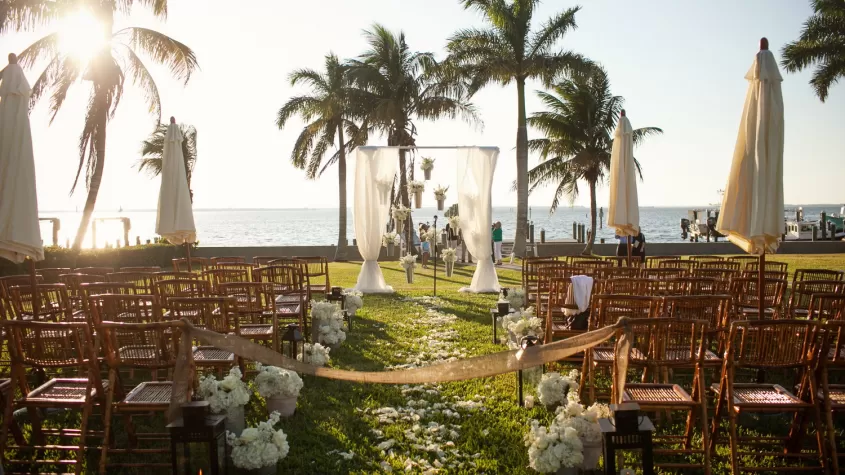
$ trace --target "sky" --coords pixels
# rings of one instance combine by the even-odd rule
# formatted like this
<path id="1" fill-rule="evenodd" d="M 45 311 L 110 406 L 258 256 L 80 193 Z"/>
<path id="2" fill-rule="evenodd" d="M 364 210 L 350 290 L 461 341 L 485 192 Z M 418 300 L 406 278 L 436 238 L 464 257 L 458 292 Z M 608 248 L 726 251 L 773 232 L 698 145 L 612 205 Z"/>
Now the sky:
<path id="1" fill-rule="evenodd" d="M 333 167 L 313 182 L 289 164 L 290 152 L 303 124 L 296 118 L 281 132 L 275 125 L 276 112 L 292 96 L 309 92 L 305 88 L 289 86 L 288 74 L 296 68 L 320 68 L 328 51 L 342 58 L 356 57 L 367 48 L 361 33 L 375 22 L 405 32 L 410 48 L 444 58 L 446 39 L 460 28 L 485 26 L 478 13 L 464 10 L 458 0 L 313 0 L 306 2 L 255 0 L 237 5 L 221 0 L 170 0 L 168 18 L 162 22 L 138 6 L 128 18 L 118 18 L 115 27 L 136 26 L 154 28 L 192 47 L 201 67 L 186 86 L 171 78 L 167 70 L 142 57 L 158 83 L 164 120 L 171 115 L 198 128 L 199 156 L 192 182 L 196 208 L 272 208 L 337 207 L 337 170 Z M 644 181 L 638 185 L 641 206 L 705 205 L 718 200 L 729 171 L 747 84 L 744 76 L 752 62 L 760 36 L 767 36 L 777 59 L 784 44 L 797 38 L 803 23 L 812 12 L 805 0 L 715 0 L 707 2 L 649 0 L 648 5 L 622 0 L 588 0 L 576 16 L 578 27 L 559 42 L 561 48 L 582 54 L 602 64 L 609 73 L 613 94 L 623 96 L 633 127 L 656 126 L 665 131 L 634 150 L 643 168 Z M 845 105 L 845 83 L 833 87 L 826 103 L 819 102 L 808 83 L 811 73 L 784 74 L 783 91 L 786 114 L 784 184 L 787 204 L 843 203 L 845 143 L 841 118 Z M 40 210 L 81 210 L 85 200 L 84 187 L 68 196 L 78 163 L 77 147 L 88 92 L 86 83 L 77 85 L 51 125 L 45 99 L 31 112 Z M 457 121 L 418 122 L 418 145 L 487 145 L 501 148 L 494 181 L 493 206 L 516 207 L 516 195 L 509 190 L 515 174 L 516 86 L 490 85 L 472 99 L 484 123 L 477 127 Z M 136 171 L 140 145 L 156 123 L 147 112 L 139 91 L 130 85 L 108 130 L 105 171 L 96 209 L 155 209 L 160 182 Z M 0 35 L 0 51 L 19 51 L 57 27 L 46 27 L 35 31 Z M 456 180 L 451 151 L 424 152 L 437 160 L 432 184 L 450 185 Z M 536 24 L 576 2 L 545 1 L 534 15 Z M 553 192 L 551 188 L 532 193 L 529 204 L 536 210 L 548 208 Z M 527 113 L 543 110 L 535 94 L 543 85 L 534 82 L 527 87 Z M 607 204 L 608 192 L 604 186 L 598 190 L 598 205 Z M 588 191 L 583 192 L 574 205 L 589 205 Z M 33 83 L 44 65 L 26 71 Z M 352 200 L 354 159 L 347 175 Z M 372 138 L 370 145 L 386 145 L 382 138 Z M 538 156 L 531 156 L 529 166 L 537 164 Z"/>

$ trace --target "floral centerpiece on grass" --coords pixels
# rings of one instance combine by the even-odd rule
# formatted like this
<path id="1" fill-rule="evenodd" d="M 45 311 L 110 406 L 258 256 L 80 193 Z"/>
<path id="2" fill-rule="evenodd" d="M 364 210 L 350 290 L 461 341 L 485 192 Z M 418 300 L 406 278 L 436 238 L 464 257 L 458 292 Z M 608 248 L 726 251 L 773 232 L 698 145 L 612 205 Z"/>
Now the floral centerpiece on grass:
<path id="1" fill-rule="evenodd" d="M 394 246 L 401 246 L 401 237 L 398 233 L 394 232 L 386 232 L 382 237 L 382 246 L 387 248 L 389 257 L 393 255 L 393 250 Z"/>
<path id="2" fill-rule="evenodd" d="M 363 307 L 363 293 L 352 289 L 345 289 L 343 293 L 345 297 L 344 302 L 345 307 L 344 308 L 349 314 L 354 316 L 357 311 L 358 310 Z"/>
<path id="3" fill-rule="evenodd" d="M 434 166 L 435 159 L 426 157 L 423 157 L 420 167 L 422 171 L 423 169 L 425 179 L 430 181 L 431 177 L 431 171 L 433 170 Z"/>
<path id="4" fill-rule="evenodd" d="M 502 328 L 507 331 L 508 345 L 510 349 L 518 349 L 521 339 L 526 336 L 533 336 L 542 340 L 544 336 L 543 320 L 535 316 L 533 306 L 527 309 L 511 313 L 499 318 Z"/>
<path id="5" fill-rule="evenodd" d="M 524 290 L 521 288 L 513 288 L 508 291 L 506 296 L 499 297 L 508 302 L 511 308 L 517 309 L 521 309 L 525 307 L 526 299 Z"/>
<path id="6" fill-rule="evenodd" d="M 401 265 L 405 270 L 408 283 L 413 283 L 414 270 L 416 266 L 417 257 L 411 254 L 407 254 L 399 259 Z"/>
<path id="7" fill-rule="evenodd" d="M 410 194 L 414 195 L 414 200 L 415 208 L 421 208 L 422 194 L 425 188 L 425 184 L 424 181 L 413 180 L 408 183 L 407 187 Z"/>
<path id="8" fill-rule="evenodd" d="M 286 434 L 281 430 L 275 430 L 274 426 L 279 423 L 280 414 L 273 412 L 267 421 L 259 423 L 258 427 L 245 429 L 239 436 L 227 431 L 227 444 L 232 447 L 231 456 L 235 466 L 244 470 L 255 470 L 267 467 L 275 467 L 279 461 L 286 457 L 289 451 L 289 447 Z"/>
<path id="9" fill-rule="evenodd" d="M 580 374 L 579 370 L 573 370 L 565 376 L 557 372 L 551 372 L 543 374 L 542 378 L 537 388 L 538 397 L 541 403 L 548 407 L 552 407 L 559 404 L 564 404 L 570 401 L 578 402 Z"/>
<path id="10" fill-rule="evenodd" d="M 446 248 L 441 251 L 441 255 L 443 260 L 446 265 L 446 276 L 451 277 L 453 273 L 454 267 L 454 263 L 456 262 L 457 258 L 456 250 L 451 248 Z"/>
<path id="11" fill-rule="evenodd" d="M 266 399 L 267 406 L 270 413 L 276 412 L 285 417 L 292 415 L 295 411 L 297 398 L 303 386 L 303 381 L 296 372 L 273 366 L 265 366 L 258 362 L 256 366 L 258 373 L 253 380 L 259 394 Z"/>
<path id="12" fill-rule="evenodd" d="M 324 346 L 319 343 L 305 343 L 303 346 L 303 352 L 297 355 L 297 359 L 302 362 L 316 366 L 326 366 L 330 361 L 330 348 Z"/>
<path id="13" fill-rule="evenodd" d="M 584 460 L 583 451 L 583 445 L 575 428 L 553 423 L 548 427 L 543 426 L 536 420 L 532 420 L 529 433 L 525 437 L 525 443 L 528 448 L 529 466 L 540 473 L 555 473 L 561 468 L 575 468 L 581 466 Z"/>
<path id="14" fill-rule="evenodd" d="M 394 220 L 397 232 L 400 233 L 403 231 L 406 222 L 412 211 L 410 208 L 404 207 L 401 203 L 399 206 L 392 208 L 391 214 Z"/>
<path id="15" fill-rule="evenodd" d="M 238 433 L 245 427 L 244 408 L 250 398 L 250 393 L 242 378 L 242 374 L 239 368 L 235 367 L 219 382 L 214 375 L 200 376 L 197 394 L 202 399 L 209 402 L 210 410 L 216 414 L 226 413 L 226 429 Z"/>
<path id="16" fill-rule="evenodd" d="M 336 349 L 346 338 L 342 311 L 337 304 L 323 301 L 322 302 L 312 301 L 311 303 L 312 309 L 311 313 L 312 319 L 312 341 L 318 342 Z"/>
<path id="17" fill-rule="evenodd" d="M 441 211 L 444 209 L 444 205 L 446 197 L 446 193 L 450 187 L 437 186 L 434 191 L 435 198 L 437 202 L 437 209 Z"/>

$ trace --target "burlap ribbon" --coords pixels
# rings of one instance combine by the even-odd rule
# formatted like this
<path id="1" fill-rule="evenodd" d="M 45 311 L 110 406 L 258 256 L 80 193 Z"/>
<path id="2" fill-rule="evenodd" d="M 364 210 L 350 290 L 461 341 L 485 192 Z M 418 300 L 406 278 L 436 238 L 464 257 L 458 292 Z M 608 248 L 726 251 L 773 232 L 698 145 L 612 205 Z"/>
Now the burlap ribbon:
<path id="1" fill-rule="evenodd" d="M 226 335 L 195 327 L 185 319 L 181 321 L 183 336 L 174 374 L 170 408 L 170 420 L 177 419 L 180 414 L 180 405 L 188 400 L 192 384 L 192 342 L 196 341 L 266 365 L 275 366 L 304 374 L 333 379 L 367 383 L 396 384 L 411 384 L 438 383 L 486 377 L 527 369 L 566 358 L 606 342 L 620 329 L 622 335 L 617 339 L 612 394 L 612 402 L 619 402 L 624 388 L 630 351 L 631 333 L 626 318 L 622 317 L 613 325 L 548 344 L 529 347 L 525 349 L 505 351 L 430 366 L 391 371 L 368 372 L 343 370 L 309 365 L 283 355 L 271 349 L 234 335 Z"/>

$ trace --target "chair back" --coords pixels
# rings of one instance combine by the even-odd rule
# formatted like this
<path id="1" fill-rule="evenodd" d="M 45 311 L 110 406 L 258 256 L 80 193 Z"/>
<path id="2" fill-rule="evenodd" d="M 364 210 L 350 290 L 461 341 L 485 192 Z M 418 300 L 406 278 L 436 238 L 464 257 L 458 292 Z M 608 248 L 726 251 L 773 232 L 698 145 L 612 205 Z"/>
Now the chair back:
<path id="1" fill-rule="evenodd" d="M 635 279 L 639 277 L 639 266 L 633 266 L 631 267 L 612 267 L 603 269 L 605 275 L 604 276 L 605 279 Z"/>
<path id="2" fill-rule="evenodd" d="M 38 303 L 38 320 L 42 321 L 65 322 L 72 322 L 73 310 L 67 288 L 64 284 L 39 284 L 36 286 L 37 292 L 37 303 L 33 293 L 31 285 L 12 286 L 9 290 L 14 318 L 21 320 L 33 318 L 33 306 Z"/>
<path id="3" fill-rule="evenodd" d="M 571 256 L 566 256 L 566 261 L 569 265 L 573 265 L 579 262 L 598 261 L 602 261 L 604 259 L 600 256 L 588 255 L 573 255 Z"/>
<path id="4" fill-rule="evenodd" d="M 120 267 L 118 272 L 137 272 L 148 273 L 161 272 L 161 266 L 148 266 L 146 267 Z"/>
<path id="5" fill-rule="evenodd" d="M 593 297 L 591 305 L 589 328 L 592 330 L 599 329 L 609 325 L 613 325 L 620 317 L 637 318 L 656 318 L 660 309 L 661 299 L 656 297 L 623 295 L 601 294 Z"/>
<path id="6" fill-rule="evenodd" d="M 529 257 L 522 260 L 522 285 L 527 294 L 536 289 L 536 284 L 539 277 L 537 271 L 539 263 L 550 262 L 557 262 L 559 258 L 555 257 L 551 258 Z"/>
<path id="7" fill-rule="evenodd" d="M 330 277 L 327 257 L 323 256 L 297 256 L 298 259 L 304 262 L 306 266 L 305 270 L 309 286 L 320 285 L 324 285 L 326 291 L 330 291 Z"/>
<path id="8" fill-rule="evenodd" d="M 764 271 L 767 273 L 771 271 L 787 273 L 788 269 L 788 264 L 783 262 L 774 261 L 766 260 L 765 265 Z M 746 262 L 745 265 L 744 270 L 751 271 L 757 271 L 759 268 L 759 259 L 754 258 L 756 260 Z"/>
<path id="9" fill-rule="evenodd" d="M 834 368 L 838 370 L 845 369 L 845 320 L 829 320 L 823 324 L 825 335 L 824 341 L 820 355 L 820 362 L 823 370 L 830 368 Z"/>
<path id="10" fill-rule="evenodd" d="M 728 294 L 721 295 L 702 295 L 668 296 L 663 298 L 662 317 L 684 320 L 695 320 L 707 322 L 709 332 L 726 331 L 727 316 L 731 306 L 731 298 Z"/>
<path id="11" fill-rule="evenodd" d="M 276 256 L 253 256 L 252 261 L 253 265 L 258 266 L 264 266 L 269 265 L 273 261 L 280 258 Z"/>
<path id="12" fill-rule="evenodd" d="M 794 271 L 793 282 L 793 288 L 797 282 L 809 280 L 829 280 L 842 282 L 845 281 L 845 271 L 830 270 L 822 269 L 797 269 Z"/>
<path id="13" fill-rule="evenodd" d="M 670 259 L 666 259 L 658 262 L 657 269 L 682 269 L 689 273 L 696 269 L 699 261 L 692 260 Z"/>
<path id="14" fill-rule="evenodd" d="M 663 280 L 674 279 L 687 276 L 687 270 L 682 268 L 660 268 L 648 267 L 640 269 L 640 277 L 646 279 Z"/>
<path id="15" fill-rule="evenodd" d="M 759 282 L 758 278 L 741 277 L 732 280 L 730 292 L 735 306 L 755 308 L 759 307 Z M 773 279 L 765 278 L 763 284 L 763 304 L 765 308 L 780 308 L 786 287 L 786 281 L 781 279 Z"/>
<path id="16" fill-rule="evenodd" d="M 90 305 L 90 298 L 95 295 L 107 294 L 124 295 L 132 296 L 137 294 L 134 284 L 114 283 L 86 283 L 81 285 L 81 291 L 82 307 L 85 313 L 89 318 L 92 315 Z"/>
<path id="17" fill-rule="evenodd" d="M 734 322 L 731 324 L 726 355 L 724 359 L 726 365 L 732 365 L 737 368 L 749 367 L 754 368 L 810 368 L 814 359 L 813 350 L 817 342 L 819 323 L 807 320 L 747 320 Z"/>
<path id="18" fill-rule="evenodd" d="M 76 274 L 93 275 L 103 277 L 110 273 L 112 273 L 116 270 L 112 267 L 85 267 L 81 268 L 75 268 L 72 272 Z"/>
<path id="19" fill-rule="evenodd" d="M 703 262 L 701 266 L 693 271 L 692 276 L 698 278 L 713 278 L 722 281 L 724 285 L 729 285 L 731 280 L 735 277 L 739 277 L 739 272 L 740 271 L 725 267 L 706 267 Z"/>
<path id="20" fill-rule="evenodd" d="M 10 276 L 0 277 L 0 298 L 7 299 L 9 298 L 9 294 L 8 289 L 13 286 L 28 286 L 32 284 L 32 279 L 30 275 L 14 275 Z M 47 283 L 43 276 L 36 275 L 36 284 L 40 284 Z"/>
<path id="21" fill-rule="evenodd" d="M 60 283 L 59 276 L 63 274 L 71 274 L 71 268 L 42 268 L 37 270 L 37 274 L 43 277 L 43 283 Z"/>
<path id="22" fill-rule="evenodd" d="M 723 256 L 713 255 L 689 255 L 689 260 L 698 262 L 700 266 L 700 264 L 704 262 L 721 262 L 727 260 Z"/>
<path id="23" fill-rule="evenodd" d="M 666 260 L 677 260 L 679 256 L 656 255 L 658 256 L 648 256 L 646 259 L 646 267 L 651 268 L 658 268 L 661 261 Z"/>
<path id="24" fill-rule="evenodd" d="M 174 368 L 176 364 L 179 347 L 180 331 L 181 325 L 177 322 L 126 323 L 121 322 L 104 321 L 99 324 L 98 330 L 102 335 L 103 345 L 106 363 L 112 368 L 141 368 L 155 370 Z"/>
<path id="25" fill-rule="evenodd" d="M 681 277 L 669 280 L 669 283 L 675 284 L 682 291 L 684 295 L 713 295 L 719 293 L 728 293 L 729 289 L 728 285 L 717 279 L 711 278 L 685 277 Z"/>
<path id="26" fill-rule="evenodd" d="M 809 315 L 809 310 L 812 298 L 814 294 L 840 294 L 844 283 L 834 280 L 805 280 L 796 282 L 791 290 L 790 296 L 786 312 L 787 318 L 801 318 L 805 317 L 816 318 Z"/>
<path id="27" fill-rule="evenodd" d="M 574 259 L 570 264 L 570 266 L 576 269 L 580 269 L 584 270 L 600 268 L 608 268 L 613 267 L 614 263 L 612 261 L 608 261 L 599 259 Z"/>
<path id="28" fill-rule="evenodd" d="M 245 257 L 235 256 L 230 256 L 226 257 L 214 257 L 210 258 L 209 262 L 211 268 L 216 268 L 217 265 L 223 263 L 245 263 L 246 261 Z"/>
<path id="29" fill-rule="evenodd" d="M 743 268 L 745 264 L 749 262 L 759 262 L 759 257 L 751 255 L 739 255 L 735 256 L 731 256 L 727 258 L 727 260 L 739 263 Z"/>
<path id="30" fill-rule="evenodd" d="M 209 282 L 205 280 L 193 279 L 170 279 L 155 282 L 155 293 L 159 301 L 163 308 L 170 309 L 169 300 L 176 297 L 198 298 L 211 296 L 211 287 Z"/>
<path id="31" fill-rule="evenodd" d="M 184 272 L 203 271 L 208 270 L 210 264 L 208 258 L 196 257 L 190 257 L 190 266 L 187 264 L 189 263 L 188 258 L 175 258 L 171 260 L 173 269 L 177 272 Z"/>
<path id="32" fill-rule="evenodd" d="M 613 263 L 614 266 L 619 267 L 627 267 L 628 260 L 628 256 L 606 256 L 604 259 Z M 638 268 L 643 266 L 643 260 L 641 256 L 631 256 L 630 259 L 632 268 Z"/>
<path id="33" fill-rule="evenodd" d="M 772 270 L 765 270 L 764 273 L 764 277 L 768 279 L 778 279 L 788 281 L 788 274 L 787 272 Z M 741 273 L 741 277 L 753 278 L 757 279 L 759 274 L 757 270 L 745 270 Z"/>
<path id="34" fill-rule="evenodd" d="M 214 270 L 232 270 L 245 271 L 250 279 L 252 270 L 256 267 L 258 267 L 253 264 L 245 263 L 232 263 L 225 262 L 216 264 Z"/>
<path id="35" fill-rule="evenodd" d="M 264 313 L 275 311 L 275 295 L 273 291 L 273 285 L 269 283 L 259 282 L 234 282 L 220 284 L 219 289 L 219 295 L 234 298 L 234 311 L 240 314 L 253 314 L 259 316 Z"/>
<path id="36" fill-rule="evenodd" d="M 179 320 L 185 318 L 197 327 L 223 334 L 238 333 L 237 319 L 231 318 L 235 303 L 235 299 L 231 297 L 213 297 L 189 298 L 177 297 L 170 300 L 172 320 Z"/>
<path id="37" fill-rule="evenodd" d="M 629 327 L 632 331 L 633 338 L 631 347 L 633 351 L 631 357 L 633 363 L 647 366 L 653 370 L 652 374 L 655 380 L 661 380 L 661 370 L 667 368 L 696 368 L 702 366 L 708 325 L 704 320 L 670 318 L 645 318 L 633 319 L 629 321 Z M 642 361 L 637 361 L 636 355 Z"/>
<path id="38" fill-rule="evenodd" d="M 91 317 L 94 327 L 98 329 L 103 322 L 142 323 L 162 322 L 162 313 L 157 300 L 154 296 L 142 295 L 97 294 L 89 296 L 88 305 L 91 311 Z"/>
<path id="39" fill-rule="evenodd" d="M 202 273 L 203 278 L 210 282 L 212 293 L 219 294 L 219 284 L 234 282 L 248 282 L 250 279 L 249 272 L 241 269 L 232 269 L 214 268 Z"/>
<path id="40" fill-rule="evenodd" d="M 811 320 L 824 321 L 845 320 L 843 317 L 843 310 L 845 310 L 845 295 L 838 293 L 814 293 L 811 297 L 807 315 Z"/>
<path id="41" fill-rule="evenodd" d="M 152 295 L 154 294 L 154 287 L 155 279 L 152 272 L 130 271 L 122 271 L 109 274 L 106 276 L 108 283 L 132 284 L 135 288 L 135 293 L 139 294 Z"/>
<path id="42" fill-rule="evenodd" d="M 87 323 L 77 322 L 47 322 L 15 320 L 5 324 L 9 337 L 11 349 L 10 354 L 13 365 L 42 369 L 68 368 L 77 367 L 99 380 L 99 371 L 91 371 L 91 362 L 93 358 L 93 336 Z M 21 375 L 21 379 L 26 387 L 26 378 Z M 94 385 L 94 389 L 103 387 Z"/>
<path id="43" fill-rule="evenodd" d="M 728 260 L 722 260 L 720 261 L 705 261 L 699 262 L 698 269 L 696 270 L 712 269 L 716 269 L 724 271 L 730 271 L 735 274 L 739 273 L 741 270 L 741 263 L 736 261 Z"/>

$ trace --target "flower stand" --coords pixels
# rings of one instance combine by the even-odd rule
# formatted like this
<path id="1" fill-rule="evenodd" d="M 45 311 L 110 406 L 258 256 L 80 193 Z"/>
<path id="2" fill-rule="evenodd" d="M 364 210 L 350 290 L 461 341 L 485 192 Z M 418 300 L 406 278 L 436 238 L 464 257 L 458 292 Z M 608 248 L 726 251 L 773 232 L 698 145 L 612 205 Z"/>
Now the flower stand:
<path id="1" fill-rule="evenodd" d="M 225 425 L 226 431 L 231 432 L 239 436 L 243 431 L 245 427 L 245 423 L 244 406 L 236 406 L 227 410 L 226 414 Z"/>
<path id="2" fill-rule="evenodd" d="M 431 179 L 431 175 L 432 169 L 425 169 L 423 170 L 424 174 L 424 178 L 425 180 L 429 180 Z"/>
<path id="3" fill-rule="evenodd" d="M 414 269 L 412 268 L 408 268 L 406 269 L 405 269 L 407 281 L 407 283 L 412 284 L 413 284 L 414 278 Z"/>
<path id="4" fill-rule="evenodd" d="M 401 234 L 404 230 L 405 221 L 403 220 L 396 220 L 395 222 L 396 232 Z"/>
<path id="5" fill-rule="evenodd" d="M 584 444 L 583 449 L 584 461 L 582 465 L 583 469 L 588 471 L 597 469 L 599 461 L 602 455 L 603 448 L 601 442 L 591 444 Z"/>
<path id="6" fill-rule="evenodd" d="M 391 243 L 390 243 L 386 246 L 387 248 L 387 255 L 388 257 L 392 257 L 394 254 L 394 249 L 395 245 Z"/>
<path id="7" fill-rule="evenodd" d="M 445 265 L 446 269 L 445 274 L 446 272 L 446 277 L 452 277 L 454 269 L 454 262 L 446 262 Z"/>
<path id="8" fill-rule="evenodd" d="M 415 208 L 419 209 L 420 208 L 422 207 L 422 191 L 415 191 L 414 194 L 414 202 Z"/>
<path id="9" fill-rule="evenodd" d="M 297 397 L 290 397 L 280 396 L 272 396 L 266 399 L 266 402 L 268 413 L 278 412 L 281 417 L 291 417 L 295 412 L 297 404 Z"/>
<path id="10" fill-rule="evenodd" d="M 445 203 L 445 199 L 437 199 L 437 207 L 438 211 L 443 211 L 444 209 Z"/>

